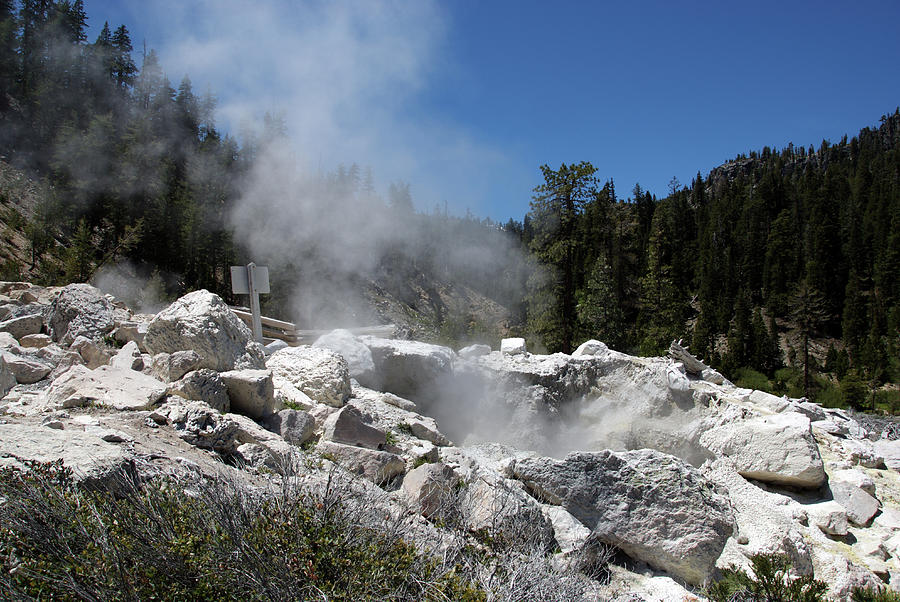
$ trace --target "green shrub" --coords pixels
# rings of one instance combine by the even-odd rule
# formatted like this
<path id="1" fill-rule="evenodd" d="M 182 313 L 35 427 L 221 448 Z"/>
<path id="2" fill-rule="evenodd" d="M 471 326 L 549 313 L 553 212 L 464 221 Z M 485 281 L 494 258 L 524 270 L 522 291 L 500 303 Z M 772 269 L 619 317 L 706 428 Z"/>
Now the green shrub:
<path id="1" fill-rule="evenodd" d="M 900 602 L 900 594 L 884 587 L 880 588 L 873 588 L 854 588 L 851 597 L 851 602 Z"/>
<path id="2" fill-rule="evenodd" d="M 735 373 L 735 385 L 739 387 L 770 392 L 772 389 L 772 385 L 766 376 L 762 373 L 748 367 L 744 367 L 738 369 Z"/>
<path id="3" fill-rule="evenodd" d="M 793 577 L 790 572 L 791 564 L 787 556 L 776 554 L 757 554 L 750 558 L 752 575 L 734 567 L 723 569 L 721 579 L 707 588 L 706 595 L 715 602 L 817 602 L 823 600 L 827 589 L 827 584 L 810 576 Z"/>
<path id="4" fill-rule="evenodd" d="M 189 494 L 178 481 L 163 480 L 140 487 L 123 477 L 110 489 L 88 490 L 75 485 L 68 470 L 58 464 L 33 464 L 28 472 L 0 469 L 0 587 L 13 598 L 75 600 L 309 600 L 485 600 L 485 593 L 476 584 L 429 556 L 424 556 L 395 534 L 373 528 L 348 515 L 336 494 L 315 497 L 302 494 L 260 497 L 225 483 L 193 483 Z"/>

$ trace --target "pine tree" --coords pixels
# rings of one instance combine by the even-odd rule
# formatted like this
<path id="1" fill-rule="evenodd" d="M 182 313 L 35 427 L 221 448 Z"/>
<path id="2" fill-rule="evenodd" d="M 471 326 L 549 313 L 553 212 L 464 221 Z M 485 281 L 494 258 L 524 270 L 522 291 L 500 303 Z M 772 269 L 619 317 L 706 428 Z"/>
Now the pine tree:
<path id="1" fill-rule="evenodd" d="M 807 280 L 802 280 L 794 290 L 790 300 L 791 317 L 798 332 L 801 337 L 803 370 L 803 380 L 804 396 L 809 397 L 810 392 L 810 379 L 809 339 L 828 318 L 827 303 L 822 293 L 810 285 Z"/>
<path id="2" fill-rule="evenodd" d="M 597 259 L 591 271 L 577 306 L 577 313 L 582 331 L 586 337 L 600 340 L 612 347 L 621 349 L 625 341 L 626 330 L 624 317 L 616 293 L 612 270 L 603 257 Z"/>
<path id="3" fill-rule="evenodd" d="M 578 242 L 578 221 L 584 210 L 585 205 L 598 197 L 596 170 L 588 161 L 570 165 L 562 164 L 559 169 L 553 170 L 547 165 L 540 166 L 545 182 L 535 188 L 530 211 L 534 232 L 531 247 L 538 259 L 550 272 L 543 293 L 551 298 L 548 304 L 538 303 L 542 307 L 550 307 L 549 311 L 531 312 L 530 319 L 533 329 L 543 336 L 545 344 L 551 349 L 571 353 L 577 325 L 576 296 L 577 256 L 580 250 Z"/>

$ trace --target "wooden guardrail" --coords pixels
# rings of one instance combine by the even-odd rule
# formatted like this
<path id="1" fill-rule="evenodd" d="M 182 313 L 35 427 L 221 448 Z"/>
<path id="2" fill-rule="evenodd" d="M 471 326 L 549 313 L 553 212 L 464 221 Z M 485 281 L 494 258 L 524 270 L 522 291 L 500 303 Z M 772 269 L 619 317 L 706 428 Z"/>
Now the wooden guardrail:
<path id="1" fill-rule="evenodd" d="M 261 319 L 264 343 L 268 344 L 275 340 L 281 340 L 292 346 L 311 343 L 331 330 L 298 330 L 293 323 L 262 316 Z M 350 328 L 345 329 L 356 335 L 365 335 L 383 337 L 391 337 L 396 327 L 392 324 Z M 252 322 L 252 314 L 248 308 L 238 307 L 230 307 L 231 311 L 249 326 Z"/>

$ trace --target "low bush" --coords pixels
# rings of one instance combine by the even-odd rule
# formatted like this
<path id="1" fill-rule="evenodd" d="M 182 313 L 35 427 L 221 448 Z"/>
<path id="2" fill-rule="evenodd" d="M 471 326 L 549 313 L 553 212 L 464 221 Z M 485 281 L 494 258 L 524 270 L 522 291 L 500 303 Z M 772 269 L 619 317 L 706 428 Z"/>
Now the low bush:
<path id="1" fill-rule="evenodd" d="M 791 563 L 787 556 L 776 554 L 757 554 L 750 558 L 752 573 L 733 567 L 722 570 L 722 578 L 707 588 L 706 595 L 715 602 L 817 602 L 822 601 L 827 590 L 827 584 L 810 576 L 795 576 L 791 574 Z"/>
<path id="2" fill-rule="evenodd" d="M 0 589 L 19 599 L 92 600 L 484 600 L 486 595 L 476 584 L 392 534 L 374 529 L 348 517 L 333 497 L 318 498 L 302 495 L 256 496 L 226 483 L 201 483 L 186 489 L 175 481 L 163 480 L 140 487 L 123 478 L 114 487 L 91 491 L 75 485 L 67 469 L 58 464 L 34 465 L 26 473 L 4 468 L 0 475 Z"/>

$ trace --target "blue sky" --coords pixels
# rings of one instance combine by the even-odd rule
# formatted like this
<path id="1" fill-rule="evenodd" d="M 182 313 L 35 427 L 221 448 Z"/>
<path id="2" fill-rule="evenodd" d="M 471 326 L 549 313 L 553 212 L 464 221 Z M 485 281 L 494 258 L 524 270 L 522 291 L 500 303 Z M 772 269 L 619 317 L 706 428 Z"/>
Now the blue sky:
<path id="1" fill-rule="evenodd" d="M 137 62 L 143 41 L 158 53 L 173 83 L 189 73 L 197 93 L 210 89 L 219 99 L 219 127 L 238 135 L 268 110 L 284 115 L 300 169 L 332 169 L 342 162 L 372 166 L 380 190 L 393 180 L 408 181 L 418 208 L 427 210 L 446 201 L 453 213 L 519 219 L 527 212 L 532 188 L 540 183 L 539 165 L 591 161 L 602 179 L 614 179 L 619 197 L 627 197 L 636 182 L 663 197 L 673 176 L 684 183 L 739 154 L 767 146 L 808 145 L 852 135 L 900 106 L 900 3 L 893 1 L 665 2 L 477 1 L 337 2 L 298 0 L 85 0 L 93 40 L 106 19 L 114 27 L 123 22 L 132 34 Z"/>

